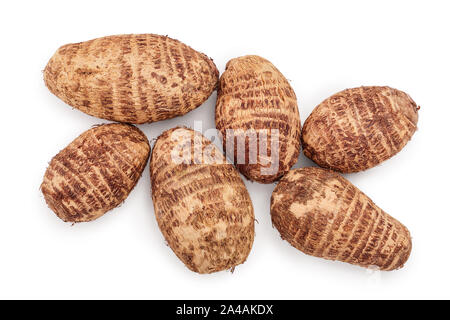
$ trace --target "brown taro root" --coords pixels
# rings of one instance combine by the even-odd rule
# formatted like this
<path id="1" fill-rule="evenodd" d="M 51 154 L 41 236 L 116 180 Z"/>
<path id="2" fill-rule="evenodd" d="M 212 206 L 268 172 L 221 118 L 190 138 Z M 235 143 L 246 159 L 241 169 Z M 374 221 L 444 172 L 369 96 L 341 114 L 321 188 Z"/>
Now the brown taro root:
<path id="1" fill-rule="evenodd" d="M 302 132 L 302 144 L 304 154 L 320 166 L 344 173 L 357 172 L 371 168 L 392 157 L 404 147 L 417 129 L 418 115 L 418 108 L 414 101 L 404 92 L 388 87 L 362 87 L 344 90 L 328 98 L 315 108 L 304 124 Z"/>
<path id="2" fill-rule="evenodd" d="M 363 193 L 352 184 L 335 172 L 324 169 L 312 167 L 292 170 L 282 178 L 273 192 L 271 199 L 271 213 L 273 225 L 277 228 L 281 235 L 282 239 L 286 240 L 293 246 L 306 254 L 331 260 L 337 260 L 365 267 L 375 266 L 382 270 L 388 271 L 400 268 L 404 265 L 410 254 L 412 246 L 410 234 L 406 227 L 378 207 Z"/>
<path id="3" fill-rule="evenodd" d="M 230 60 L 227 64 L 226 69 L 220 78 L 219 85 L 215 119 L 217 128 L 223 137 L 224 149 L 232 156 L 238 170 L 249 179 L 262 183 L 271 183 L 283 176 L 296 162 L 300 151 L 300 138 L 301 126 L 296 96 L 293 90 L 286 79 L 274 65 L 267 60 L 258 56 L 245 56 Z M 229 135 L 232 129 L 233 135 Z"/>
<path id="4" fill-rule="evenodd" d="M 228 163 L 221 151 L 213 144 L 199 133 L 187 128 L 175 128 L 164 132 L 158 138 L 154 146 L 150 163 L 150 172 L 154 210 L 159 227 L 169 246 L 181 261 L 191 270 L 198 273 L 211 273 L 232 268 L 244 262 L 249 254 L 254 240 L 254 215 L 252 203 L 247 190 L 239 174 L 232 164 Z"/>
<path id="5" fill-rule="evenodd" d="M 45 173 L 41 188 L 42 192 L 49 207 L 55 212 L 58 217 L 67 222 L 85 222 L 97 219 L 105 213 L 122 203 L 127 197 L 138 181 L 148 160 L 150 149 L 149 143 L 146 137 L 140 130 L 133 126 L 125 124 L 109 124 L 97 126 L 86 131 L 55 156 L 51 161 Z"/>
<path id="6" fill-rule="evenodd" d="M 165 36 L 150 34 L 106 36 L 105 37 L 79 43 L 65 45 L 60 47 L 48 63 L 44 71 L 44 81 L 51 92 L 68 104 L 90 115 L 109 120 L 130 123 L 143 123 L 159 121 L 182 115 L 198 107 L 210 96 L 217 86 L 219 73 L 213 61 L 203 54 L 178 41 Z"/>

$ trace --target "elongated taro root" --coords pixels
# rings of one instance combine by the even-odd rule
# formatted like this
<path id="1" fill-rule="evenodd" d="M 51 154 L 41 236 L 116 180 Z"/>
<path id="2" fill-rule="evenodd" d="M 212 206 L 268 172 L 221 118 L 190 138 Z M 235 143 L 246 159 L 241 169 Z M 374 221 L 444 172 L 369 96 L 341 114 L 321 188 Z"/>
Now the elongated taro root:
<path id="1" fill-rule="evenodd" d="M 273 192 L 271 200 L 271 213 L 273 225 L 279 230 L 282 239 L 286 240 L 293 246 L 306 254 L 332 260 L 337 260 L 365 267 L 375 266 L 382 270 L 388 271 L 401 268 L 407 260 L 410 254 L 412 246 L 410 234 L 406 227 L 378 207 L 363 193 L 348 181 L 335 172 L 324 169 L 312 167 L 292 170 L 282 178 Z"/>
<path id="2" fill-rule="evenodd" d="M 146 137 L 140 130 L 133 126 L 124 124 L 108 124 L 98 126 L 84 132 L 51 160 L 50 164 L 45 173 L 41 188 L 42 192 L 49 207 L 63 220 L 67 222 L 85 222 L 97 219 L 105 213 L 122 203 L 127 197 L 138 181 L 148 160 L 150 149 L 149 143 Z"/>
<path id="3" fill-rule="evenodd" d="M 254 240 L 254 215 L 252 203 L 246 188 L 236 169 L 226 159 L 218 148 L 199 133 L 187 128 L 174 128 L 163 133 L 157 140 L 154 146 L 150 163 L 150 171 L 154 209 L 159 227 L 170 247 L 177 256 L 190 270 L 200 273 L 210 273 L 232 268 L 244 262 L 249 254 Z"/>
<path id="4" fill-rule="evenodd" d="M 215 120 L 217 129 L 222 133 L 224 148 L 232 156 L 239 171 L 251 180 L 263 183 L 271 183 L 281 177 L 296 163 L 300 150 L 300 136 L 301 126 L 297 103 L 296 95 L 286 79 L 274 65 L 267 60 L 258 56 L 245 56 L 230 60 L 227 64 L 226 70 L 220 78 Z"/>
<path id="5" fill-rule="evenodd" d="M 418 116 L 418 108 L 414 101 L 404 92 L 388 87 L 374 87 L 362 87 L 344 90 L 328 98 L 315 108 L 304 124 L 302 132 L 302 144 L 304 154 L 320 166 L 344 173 L 357 172 L 371 168 L 390 158 L 401 150 L 411 138 L 417 128 Z"/>
<path id="6" fill-rule="evenodd" d="M 60 47 L 48 63 L 44 71 L 44 80 L 50 91 L 68 104 L 90 115 L 105 119 L 130 123 L 142 123 L 158 121 L 182 115 L 201 105 L 211 94 L 217 86 L 219 73 L 213 61 L 203 54 L 178 41 L 165 36 L 150 34 L 141 34 L 137 35 L 126 35 L 110 36 L 79 43 L 65 45 Z"/>

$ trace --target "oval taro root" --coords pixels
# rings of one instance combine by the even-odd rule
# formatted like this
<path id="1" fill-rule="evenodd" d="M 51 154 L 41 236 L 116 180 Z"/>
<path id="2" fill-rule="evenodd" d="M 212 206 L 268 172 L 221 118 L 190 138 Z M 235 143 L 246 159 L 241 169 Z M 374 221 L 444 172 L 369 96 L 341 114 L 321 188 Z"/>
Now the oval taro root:
<path id="1" fill-rule="evenodd" d="M 224 148 L 233 159 L 239 171 L 249 179 L 262 183 L 270 183 L 278 179 L 283 175 L 296 163 L 300 149 L 300 136 L 301 126 L 296 96 L 288 81 L 274 65 L 267 60 L 258 56 L 245 56 L 230 60 L 227 64 L 226 69 L 220 78 L 215 118 L 216 126 L 223 138 Z"/>
<path id="2" fill-rule="evenodd" d="M 142 123 L 159 121 L 182 115 L 198 107 L 210 96 L 217 86 L 219 73 L 213 61 L 203 54 L 178 41 L 165 36 L 150 34 L 106 36 L 105 37 L 79 43 L 65 45 L 59 48 L 50 60 L 44 70 L 44 82 L 51 92 L 68 104 L 90 115 L 109 120 L 131 123 Z"/>
<path id="3" fill-rule="evenodd" d="M 412 246 L 410 234 L 406 227 L 374 204 L 371 199 L 359 190 L 355 186 L 335 172 L 324 169 L 312 167 L 292 170 L 282 178 L 273 192 L 271 199 L 271 213 L 273 225 L 277 228 L 281 235 L 282 239 L 286 240 L 293 246 L 306 254 L 331 260 L 337 260 L 365 267 L 377 267 L 381 270 L 389 271 L 401 268 L 407 260 L 410 254 Z"/>
<path id="4" fill-rule="evenodd" d="M 175 128 L 164 132 L 158 138 L 154 146 L 150 163 L 150 172 L 154 210 L 159 227 L 169 246 L 180 260 L 192 271 L 203 274 L 229 269 L 244 262 L 249 254 L 254 240 L 254 215 L 252 203 L 247 190 L 239 174 L 232 164 L 228 163 L 221 151 L 213 144 L 199 133 L 187 128 Z"/>
<path id="5" fill-rule="evenodd" d="M 304 154 L 320 166 L 344 173 L 358 172 L 371 168 L 392 157 L 404 147 L 417 129 L 418 115 L 419 108 L 411 98 L 404 92 L 388 87 L 380 87 L 372 86 L 347 89 L 328 98 L 315 108 L 304 124 L 302 132 L 302 144 Z"/>
<path id="6" fill-rule="evenodd" d="M 124 201 L 138 181 L 148 160 L 150 149 L 149 143 L 146 137 L 140 130 L 133 126 L 125 124 L 107 124 L 95 127 L 83 133 L 52 159 L 45 173 L 41 188 L 42 192 L 49 207 L 65 222 L 85 222 L 95 220 Z"/>

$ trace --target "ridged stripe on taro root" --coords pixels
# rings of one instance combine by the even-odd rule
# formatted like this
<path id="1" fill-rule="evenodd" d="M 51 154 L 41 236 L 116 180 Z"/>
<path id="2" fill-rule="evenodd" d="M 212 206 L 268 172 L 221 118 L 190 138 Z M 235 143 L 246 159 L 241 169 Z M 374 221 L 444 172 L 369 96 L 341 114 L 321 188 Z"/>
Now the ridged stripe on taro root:
<path id="1" fill-rule="evenodd" d="M 110 120 L 133 123 L 155 122 L 184 114 L 202 104 L 216 88 L 218 81 L 218 71 L 211 59 L 180 42 L 168 37 L 150 34 L 140 35 L 123 35 L 106 37 L 61 47 L 50 60 L 44 71 L 44 80 L 50 91 L 70 105 L 88 114 Z"/>
<path id="2" fill-rule="evenodd" d="M 74 185 L 72 186 L 81 185 L 76 189 L 80 190 L 82 189 L 91 191 L 98 202 L 95 202 L 94 207 L 96 209 L 107 206 L 105 196 L 105 192 L 96 185 L 89 176 L 80 175 L 78 170 L 76 168 L 76 159 L 83 158 L 79 156 L 75 158 L 71 161 L 72 157 L 66 157 L 63 163 L 59 156 L 55 156 L 52 161 L 54 166 L 48 170 L 48 174 L 52 177 L 55 175 L 52 171 L 59 167 L 58 173 L 62 175 L 67 180 L 69 185 Z M 69 176 L 62 174 L 66 169 L 71 175 Z M 77 153 L 81 152 L 80 149 L 75 150 Z M 99 194 L 97 190 L 101 192 Z M 72 180 L 77 180 L 75 182 Z M 53 189 L 57 192 L 59 191 Z M 52 178 L 49 179 L 52 180 Z"/>
<path id="3" fill-rule="evenodd" d="M 264 183 L 270 183 L 282 176 L 296 162 L 300 147 L 300 132 L 301 128 L 296 96 L 285 77 L 268 61 L 258 56 L 245 56 L 230 60 L 227 64 L 226 70 L 222 75 L 219 82 L 218 99 L 216 105 L 216 126 L 224 138 L 224 146 L 226 146 L 226 129 L 241 130 L 255 130 L 268 129 L 268 147 L 270 148 L 271 129 L 278 129 L 280 133 L 279 158 L 279 169 L 274 175 L 261 175 L 262 160 L 258 155 L 257 164 L 248 164 L 249 147 L 247 142 L 245 153 L 246 163 L 236 166 L 249 179 Z M 236 145 L 235 144 L 234 157 L 235 163 L 238 158 Z M 268 155 L 273 154 L 268 149 Z M 234 152 L 230 150 L 226 152 Z"/>
<path id="4" fill-rule="evenodd" d="M 214 152 L 220 156 L 221 164 L 207 164 L 201 158 L 198 163 L 175 163 L 171 156 L 172 151 L 180 142 L 189 142 L 192 147 L 194 143 L 194 131 L 186 128 L 174 128 L 163 133 L 156 141 L 153 150 L 150 163 L 150 171 L 153 203 L 155 208 L 155 214 L 160 229 L 170 247 L 181 261 L 191 270 L 200 273 L 209 273 L 232 268 L 246 260 L 252 246 L 254 237 L 254 220 L 253 207 L 248 192 L 236 169 L 225 158 L 218 148 L 201 135 L 200 142 L 203 150 L 209 146 L 213 146 Z M 176 141 L 176 135 L 182 136 Z"/>
<path id="5" fill-rule="evenodd" d="M 273 225 L 279 230 L 282 238 L 286 240 L 292 245 L 307 254 L 332 260 L 337 260 L 366 267 L 376 266 L 383 270 L 394 270 L 402 267 L 410 255 L 412 245 L 409 231 L 398 221 L 379 208 L 363 193 L 337 173 L 319 168 L 304 168 L 292 170 L 282 178 L 274 190 L 271 200 L 271 212 Z"/>
<path id="6" fill-rule="evenodd" d="M 361 87 L 345 90 L 334 95 L 324 101 L 316 107 L 306 121 L 302 131 L 302 141 L 304 154 L 323 167 L 333 169 L 340 172 L 354 172 L 368 169 L 388 159 L 400 151 L 410 139 L 417 128 L 418 108 L 412 99 L 404 92 L 387 87 Z"/>
<path id="7" fill-rule="evenodd" d="M 355 247 L 355 248 L 351 254 L 352 259 L 359 259 L 361 256 L 363 260 L 367 260 L 371 258 L 371 255 L 367 253 L 364 253 L 370 244 L 370 240 L 374 238 L 374 237 L 377 238 L 377 235 L 373 235 L 377 225 L 382 216 L 377 208 L 373 208 L 374 212 L 374 216 L 369 220 L 368 225 L 367 227 L 366 225 L 366 230 L 362 239 L 361 240 L 359 245 Z"/>
<path id="8" fill-rule="evenodd" d="M 313 255 L 319 255 L 323 254 L 323 253 L 333 240 L 333 234 L 332 230 L 336 227 L 335 223 L 339 220 L 335 217 L 337 216 L 333 214 L 333 217 L 331 221 L 327 224 L 326 229 L 322 234 L 319 240 L 314 252 L 313 251 Z M 342 205 L 342 201 L 341 201 L 336 209 L 336 210 L 340 210 L 340 209 Z M 345 195 L 347 191 L 350 188 L 346 187 L 342 193 Z M 345 198 L 345 196 L 342 197 Z"/>
<path id="9" fill-rule="evenodd" d="M 351 250 L 349 244 L 352 238 L 352 234 L 355 229 L 358 222 L 361 216 L 362 210 L 365 210 L 365 204 L 361 202 L 359 195 L 351 187 L 351 193 L 354 199 L 352 199 L 346 210 L 347 215 L 342 215 L 344 219 L 340 229 L 338 229 L 338 235 L 340 232 L 341 236 L 337 244 L 334 248 L 335 254 L 334 258 L 338 260 L 342 260 L 347 258 L 351 254 L 347 251 Z M 341 250 L 341 248 L 348 248 L 345 250 Z"/>
<path id="10" fill-rule="evenodd" d="M 349 99 L 349 111 L 350 113 L 349 117 L 353 117 L 355 121 L 351 121 L 357 128 L 357 136 L 360 145 L 359 149 L 355 150 L 357 152 L 357 156 L 362 157 L 360 156 L 366 157 L 358 151 L 370 148 L 370 144 L 368 141 L 369 138 L 365 136 L 365 131 L 363 127 L 363 120 L 364 115 L 361 116 L 360 112 L 356 106 L 359 101 L 355 101 L 353 97 L 352 99 Z M 373 161 L 377 163 L 381 162 L 377 153 L 372 153 Z M 370 161 L 369 159 L 365 159 L 362 161 Z"/>
<path id="11" fill-rule="evenodd" d="M 64 221 L 77 222 L 89 221 L 97 218 L 124 201 L 139 179 L 149 156 L 150 147 L 144 134 L 136 128 L 128 125 L 120 124 L 110 124 L 95 127 L 82 134 L 52 159 L 45 173 L 41 188 L 46 201 L 51 209 Z"/>
<path id="12" fill-rule="evenodd" d="M 389 120 L 384 117 L 380 117 L 379 114 L 389 114 L 387 110 L 387 105 L 383 104 L 374 104 L 377 98 L 377 94 L 376 92 L 368 94 L 368 97 L 365 96 L 365 92 L 361 92 L 362 102 L 363 100 L 362 106 L 366 107 L 362 110 L 365 110 L 368 115 L 367 119 L 371 119 L 371 125 L 366 127 L 365 135 L 370 137 L 374 137 L 376 139 L 371 140 L 371 145 L 377 150 L 372 150 L 372 153 L 383 159 L 391 152 L 394 152 L 393 147 L 393 143 L 390 138 L 389 132 L 387 129 L 388 124 L 387 123 Z M 355 95 L 359 94 L 356 91 Z"/>

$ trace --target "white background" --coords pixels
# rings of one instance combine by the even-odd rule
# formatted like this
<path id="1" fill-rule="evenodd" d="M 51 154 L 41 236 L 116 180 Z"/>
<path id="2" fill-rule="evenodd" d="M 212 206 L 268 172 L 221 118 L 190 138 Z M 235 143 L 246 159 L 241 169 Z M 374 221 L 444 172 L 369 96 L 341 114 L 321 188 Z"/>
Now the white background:
<path id="1" fill-rule="evenodd" d="M 450 226 L 448 152 L 449 141 L 450 9 L 447 1 L 311 1 L 302 4 L 298 1 L 147 1 L 56 1 L 2 2 L 0 24 L 1 40 L 0 63 L 1 104 L 0 263 L 0 298 L 93 298 L 212 299 L 393 298 L 450 298 L 449 253 Z M 94 222 L 71 226 L 60 221 L 46 205 L 38 188 L 49 160 L 82 132 L 95 124 L 106 122 L 72 109 L 50 93 L 44 85 L 42 72 L 48 60 L 60 45 L 104 36 L 124 33 L 154 33 L 171 36 L 212 57 L 222 73 L 228 59 L 247 54 L 258 54 L 272 61 L 290 81 L 298 97 L 302 124 L 317 104 L 332 94 L 343 89 L 363 85 L 387 85 L 406 91 L 421 107 L 419 114 L 419 129 L 408 144 L 398 155 L 379 166 L 365 172 L 346 176 L 382 208 L 405 224 L 413 235 L 413 252 L 403 270 L 385 273 L 372 273 L 359 267 L 306 256 L 281 240 L 278 231 L 271 226 L 269 208 L 270 195 L 275 186 L 246 182 L 252 198 L 257 219 L 255 243 L 247 262 L 237 267 L 234 273 L 224 272 L 208 275 L 198 275 L 188 270 L 167 247 L 156 223 L 151 199 L 148 166 L 138 184 L 123 205 Z M 203 129 L 214 128 L 215 92 L 204 105 L 180 118 L 139 126 L 151 140 L 164 130 L 179 125 L 193 126 L 194 120 L 203 120 Z M 296 166 L 313 165 L 302 154 Z"/>

